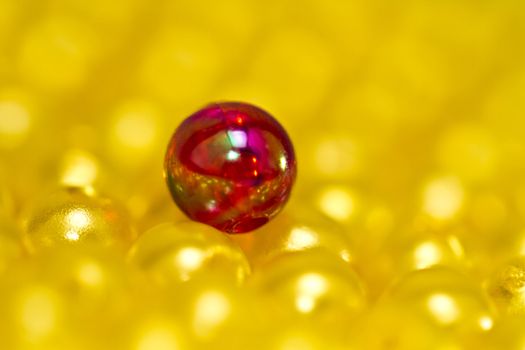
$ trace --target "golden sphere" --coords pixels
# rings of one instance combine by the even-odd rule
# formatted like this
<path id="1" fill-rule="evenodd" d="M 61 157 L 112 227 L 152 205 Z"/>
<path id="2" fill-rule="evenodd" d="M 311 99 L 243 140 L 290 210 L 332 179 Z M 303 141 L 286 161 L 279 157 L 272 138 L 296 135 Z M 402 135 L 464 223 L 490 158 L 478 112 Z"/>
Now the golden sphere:
<path id="1" fill-rule="evenodd" d="M 525 315 L 525 297 L 523 294 L 523 289 L 525 286 L 525 257 L 521 256 L 501 266 L 486 283 L 486 289 L 495 305 L 502 314 L 514 314 Z"/>
<path id="2" fill-rule="evenodd" d="M 494 321 L 493 313 L 488 301 L 478 284 L 463 273 L 447 267 L 436 266 L 426 269 L 418 270 L 408 274 L 392 287 L 384 297 L 383 302 L 395 303 L 403 306 L 406 310 L 420 315 L 430 324 L 454 334 L 462 334 L 481 333 L 491 329 Z"/>
<path id="3" fill-rule="evenodd" d="M 126 249 L 135 238 L 135 233 L 123 208 L 111 199 L 97 195 L 91 187 L 85 188 L 66 188 L 55 193 L 35 205 L 27 221 L 24 240 L 30 252 L 33 252 L 62 245 L 73 245 L 77 246 L 90 245 L 101 247 L 110 247 L 122 250 Z"/>
<path id="4" fill-rule="evenodd" d="M 251 284 L 263 302 L 268 304 L 268 311 L 275 319 L 285 323 L 308 320 L 323 327 L 329 325 L 336 328 L 344 324 L 345 326 L 356 318 L 364 309 L 367 303 L 364 289 L 358 277 L 347 264 L 336 256 L 321 250 L 312 250 L 285 254 L 273 260 L 254 273 Z"/>
<path id="5" fill-rule="evenodd" d="M 162 224 L 153 228 L 141 235 L 132 247 L 129 253 L 129 259 L 132 264 L 143 270 L 157 282 L 161 285 L 166 285 L 183 282 L 198 278 L 223 278 L 235 284 L 242 283 L 251 270 L 242 250 L 224 234 L 206 225 L 194 222 L 187 221 L 170 224 Z"/>
<path id="6" fill-rule="evenodd" d="M 346 262 L 352 262 L 353 256 L 352 243 L 345 230 L 336 223 L 328 219 L 318 212 L 314 210 L 294 205 L 290 203 L 279 216 L 266 225 L 252 232 L 240 235 L 233 235 L 232 239 L 238 243 L 247 255 L 254 269 L 258 269 L 266 263 L 283 254 L 314 249 L 321 249 L 326 250 L 339 257 Z"/>

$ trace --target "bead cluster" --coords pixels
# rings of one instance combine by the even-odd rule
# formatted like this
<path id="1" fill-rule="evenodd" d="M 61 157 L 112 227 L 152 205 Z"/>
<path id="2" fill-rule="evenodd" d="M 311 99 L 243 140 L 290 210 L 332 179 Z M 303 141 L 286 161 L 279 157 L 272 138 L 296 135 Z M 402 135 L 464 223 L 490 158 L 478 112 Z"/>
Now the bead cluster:
<path id="1" fill-rule="evenodd" d="M 524 4 L 516 0 L 487 1 L 245 0 L 208 1 L 170 0 L 50 0 L 37 2 L 0 0 L 0 349 L 120 349 L 127 350 L 236 349 L 274 350 L 377 349 L 523 349 L 525 320 L 525 97 Z M 174 204 L 162 175 L 165 151 L 178 124 L 210 101 L 244 101 L 263 108 L 280 122 L 293 139 L 299 172 L 286 208 L 258 214 L 245 228 L 230 225 L 240 210 L 213 219 L 212 225 L 230 231 L 256 229 L 246 234 L 227 234 L 188 219 Z M 223 173 L 234 179 L 239 170 L 260 171 L 235 146 Z M 274 142 L 266 160 L 275 165 L 291 166 L 292 154 L 285 142 Z M 195 207 L 185 207 L 186 194 L 174 195 L 190 215 Z M 296 172 L 289 170 L 284 182 L 292 182 Z M 195 192 L 207 179 L 195 178 Z M 270 178 L 257 174 L 255 183 Z"/>

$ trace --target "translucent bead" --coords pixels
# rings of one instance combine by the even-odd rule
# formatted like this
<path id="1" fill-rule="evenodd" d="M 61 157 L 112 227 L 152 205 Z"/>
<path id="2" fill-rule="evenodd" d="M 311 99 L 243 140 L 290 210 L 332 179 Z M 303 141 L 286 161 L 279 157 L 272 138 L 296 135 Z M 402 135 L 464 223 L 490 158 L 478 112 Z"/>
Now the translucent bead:
<path id="1" fill-rule="evenodd" d="M 155 281 L 161 285 L 169 285 L 200 278 L 223 278 L 235 284 L 241 283 L 249 273 L 250 269 L 245 256 L 235 243 L 218 231 L 205 225 L 192 222 L 180 222 L 173 224 L 162 224 L 142 234 L 130 250 L 129 258 L 132 263 L 146 272 Z"/>
<path id="2" fill-rule="evenodd" d="M 408 312 L 403 304 L 381 304 L 374 307 L 365 314 L 354 326 L 349 328 L 349 337 L 350 349 L 358 349 L 381 350 L 390 348 L 408 350 L 433 349 L 445 350 L 446 349 L 456 349 L 454 340 L 447 336 L 443 330 L 437 329 L 427 322 L 424 316 L 412 312 Z"/>
<path id="3" fill-rule="evenodd" d="M 132 303 L 136 283 L 132 274 L 121 259 L 110 253 L 69 247 L 65 249 L 58 248 L 12 265 L 0 281 L 0 306 L 4 311 L 0 316 L 0 344 L 1 348 L 20 349 L 64 349 L 71 348 L 88 349 L 93 347 L 102 339 L 108 336 L 107 332 L 120 322 Z"/>
<path id="4" fill-rule="evenodd" d="M 275 258 L 283 254 L 313 249 L 321 249 L 326 250 L 339 257 L 346 262 L 352 262 L 354 257 L 352 243 L 345 230 L 336 223 L 326 218 L 319 212 L 290 203 L 279 216 L 268 224 L 253 232 L 242 235 L 235 235 L 231 238 L 238 243 L 247 255 L 252 265 L 256 269 Z"/>
<path id="5" fill-rule="evenodd" d="M 285 324 L 289 322 L 302 322 L 308 319 L 320 327 L 326 327 L 335 328 L 352 322 L 363 310 L 367 304 L 364 290 L 357 276 L 346 263 L 335 256 L 319 250 L 291 253 L 280 257 L 267 264 L 255 273 L 251 281 L 254 288 L 263 302 L 268 303 L 268 311 L 275 320 L 279 320 Z"/>
<path id="6" fill-rule="evenodd" d="M 525 315 L 525 295 L 523 295 L 523 289 L 525 286 L 525 257 L 518 257 L 499 267 L 493 275 L 486 283 L 486 288 L 492 300 L 498 309 L 503 314 L 514 314 Z"/>
<path id="7" fill-rule="evenodd" d="M 110 247 L 122 250 L 127 248 L 135 238 L 135 234 L 125 210 L 112 200 L 98 195 L 94 192 L 93 188 L 69 188 L 59 191 L 44 199 L 32 209 L 26 225 L 25 242 L 31 252 L 62 245 L 73 245 L 77 246 L 90 245 L 101 247 Z"/>
<path id="8" fill-rule="evenodd" d="M 421 316 L 431 325 L 455 334 L 465 334 L 480 333 L 490 330 L 493 324 L 493 315 L 487 299 L 482 292 L 481 286 L 464 274 L 452 269 L 443 267 L 433 267 L 427 269 L 419 270 L 408 274 L 392 287 L 385 297 L 385 302 L 397 303 L 409 312 L 413 312 Z"/>

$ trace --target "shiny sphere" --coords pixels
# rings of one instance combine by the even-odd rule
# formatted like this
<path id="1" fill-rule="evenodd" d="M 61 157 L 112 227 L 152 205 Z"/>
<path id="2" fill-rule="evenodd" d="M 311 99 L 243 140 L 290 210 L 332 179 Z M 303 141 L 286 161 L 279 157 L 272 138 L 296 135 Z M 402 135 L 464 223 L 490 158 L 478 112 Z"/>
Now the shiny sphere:
<path id="1" fill-rule="evenodd" d="M 293 147 L 287 133 L 277 121 L 263 110 L 249 104 L 228 102 L 211 104 L 189 117 L 177 128 L 168 148 L 165 161 L 165 176 L 174 201 L 189 218 L 215 227 L 222 231 L 230 233 L 241 233 L 253 230 L 269 221 L 281 210 L 289 197 L 296 175 L 296 161 Z"/>
<path id="2" fill-rule="evenodd" d="M 480 286 L 466 275 L 453 269 L 439 266 L 415 271 L 406 275 L 390 289 L 382 302 L 398 304 L 404 312 L 417 314 L 425 319 L 432 326 L 439 329 L 445 330 L 450 334 L 465 334 L 480 333 L 491 330 L 494 320 L 489 302 L 481 290 Z"/>
<path id="3" fill-rule="evenodd" d="M 243 249 L 255 270 L 272 260 L 284 254 L 315 249 L 319 249 L 327 251 L 347 262 L 351 263 L 354 257 L 353 243 L 348 234 L 339 224 L 330 220 L 317 211 L 296 205 L 292 201 L 274 221 L 252 232 L 241 235 L 233 235 L 232 237 Z"/>
<path id="4" fill-rule="evenodd" d="M 141 235 L 132 247 L 129 253 L 129 259 L 132 264 L 145 272 L 159 285 L 163 286 L 193 280 L 202 277 L 208 279 L 210 277 L 223 279 L 237 284 L 243 281 L 249 273 L 250 268 L 243 253 L 234 242 L 217 230 L 203 224 L 189 221 L 172 224 L 162 224 L 153 228 Z"/>
<path id="5" fill-rule="evenodd" d="M 525 285 L 525 257 L 519 257 L 512 260 L 499 268 L 488 282 L 486 286 L 492 301 L 502 314 L 510 314 L 525 315 L 525 296 L 523 292 Z"/>
<path id="6" fill-rule="evenodd" d="M 250 282 L 259 295 L 262 301 L 268 303 L 268 309 L 275 319 L 288 320 L 283 322 L 285 324 L 289 322 L 313 322 L 320 327 L 328 327 L 333 330 L 340 325 L 347 327 L 349 322 L 355 321 L 356 317 L 363 311 L 367 303 L 364 289 L 358 277 L 347 264 L 336 256 L 321 250 L 311 250 L 307 251 L 285 254 L 267 264 L 254 274 Z"/>
<path id="7" fill-rule="evenodd" d="M 10 266 L 0 281 L 0 306 L 3 311 L 0 317 L 0 347 L 7 349 L 88 349 L 96 347 L 100 348 L 99 339 L 107 339 L 110 330 L 119 324 L 133 304 L 134 287 L 134 275 L 119 257 L 109 252 L 103 252 L 82 247 L 62 247 L 33 256 Z"/>
<path id="8" fill-rule="evenodd" d="M 92 246 L 114 248 L 123 251 L 135 240 L 135 233 L 124 210 L 114 200 L 97 195 L 92 188 L 67 188 L 53 194 L 36 205 L 32 210 L 28 220 L 24 240 L 28 250 L 32 252 L 64 245 L 85 246 Z"/>

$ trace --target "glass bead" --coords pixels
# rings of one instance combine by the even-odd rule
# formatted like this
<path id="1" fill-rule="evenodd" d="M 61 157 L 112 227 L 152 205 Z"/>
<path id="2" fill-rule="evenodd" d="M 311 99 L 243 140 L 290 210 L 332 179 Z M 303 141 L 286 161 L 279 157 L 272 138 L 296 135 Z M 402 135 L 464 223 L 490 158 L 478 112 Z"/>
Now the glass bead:
<path id="1" fill-rule="evenodd" d="M 364 309 L 367 303 L 364 289 L 358 277 L 346 263 L 342 261 L 336 256 L 320 250 L 312 250 L 282 255 L 255 272 L 250 282 L 262 301 L 268 302 L 268 309 L 276 320 L 280 319 L 283 323 L 309 320 L 322 327 L 329 325 L 332 329 L 340 325 L 347 325 L 354 320 Z"/>
<path id="2" fill-rule="evenodd" d="M 0 307 L 3 311 L 0 316 L 0 347 L 8 349 L 91 349 L 96 344 L 100 347 L 100 339 L 107 339 L 109 330 L 126 318 L 135 295 L 134 291 L 140 284 L 138 278 L 136 283 L 132 273 L 121 258 L 109 252 L 90 249 L 83 247 L 63 247 L 39 254 L 11 265 L 0 280 Z"/>
<path id="3" fill-rule="evenodd" d="M 243 233 L 260 227 L 276 215 L 282 208 L 288 199 L 296 174 L 296 163 L 293 146 L 285 131 L 277 121 L 263 110 L 247 103 L 213 103 L 186 119 L 177 129 L 169 145 L 165 163 L 165 176 L 173 198 L 179 208 L 193 220 L 205 223 L 228 233 Z"/>
<path id="4" fill-rule="evenodd" d="M 69 188 L 56 192 L 35 205 L 29 216 L 24 237 L 24 241 L 30 252 L 51 248 L 62 245 L 95 245 L 99 247 L 110 247 L 122 250 L 126 249 L 135 240 L 135 233 L 130 223 L 126 212 L 119 204 L 110 199 L 97 195 L 92 187 L 84 188 Z"/>
<path id="5" fill-rule="evenodd" d="M 349 349 L 383 350 L 388 349 L 418 350 L 423 349 L 457 349 L 453 346 L 453 340 L 446 336 L 445 332 L 434 327 L 426 321 L 422 315 L 407 311 L 403 304 L 379 304 L 370 309 L 355 325 L 349 329 L 350 345 Z"/>
<path id="6" fill-rule="evenodd" d="M 395 284 L 385 295 L 382 302 L 402 305 L 405 312 L 414 312 L 422 317 L 430 324 L 437 328 L 445 330 L 452 334 L 466 334 L 481 333 L 491 329 L 493 322 L 493 313 L 488 301 L 477 283 L 466 275 L 450 268 L 437 266 L 426 269 L 418 270 L 408 274 Z"/>
<path id="7" fill-rule="evenodd" d="M 132 247 L 129 254 L 131 263 L 143 270 L 160 285 L 168 285 L 179 282 L 183 282 L 198 278 L 223 278 L 236 284 L 242 282 L 249 273 L 250 267 L 242 251 L 230 239 L 211 227 L 198 223 L 188 221 L 174 224 L 161 224 L 142 234 Z"/>
<path id="8" fill-rule="evenodd" d="M 242 235 L 233 235 L 232 239 L 238 243 L 246 254 L 255 270 L 273 259 L 283 254 L 314 249 L 322 249 L 330 252 L 338 256 L 343 260 L 350 263 L 354 259 L 353 245 L 351 240 L 343 228 L 315 210 L 290 203 L 277 218 L 268 224 L 252 232 Z"/>
<path id="9" fill-rule="evenodd" d="M 502 314 L 510 314 L 525 315 L 525 296 L 523 293 L 523 289 L 525 286 L 525 257 L 518 257 L 500 267 L 486 283 L 486 288 L 494 304 Z"/>

